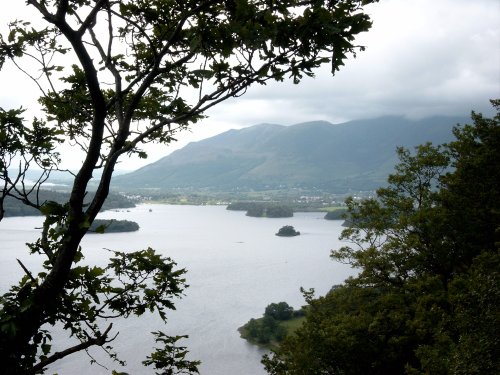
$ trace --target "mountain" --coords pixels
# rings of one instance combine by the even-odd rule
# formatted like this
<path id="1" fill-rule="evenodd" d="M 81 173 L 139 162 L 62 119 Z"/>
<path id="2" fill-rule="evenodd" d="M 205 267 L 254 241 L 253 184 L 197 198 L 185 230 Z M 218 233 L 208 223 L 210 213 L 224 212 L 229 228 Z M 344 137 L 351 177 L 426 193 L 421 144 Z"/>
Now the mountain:
<path id="1" fill-rule="evenodd" d="M 395 150 L 397 146 L 411 147 L 430 141 L 436 145 L 452 140 L 451 128 L 456 124 L 469 122 L 465 117 L 436 117 L 419 120 L 411 120 L 401 117 L 383 117 L 375 119 L 353 121 L 335 125 L 322 121 L 303 123 L 291 126 L 263 124 L 237 130 L 231 130 L 211 138 L 190 144 L 157 161 L 131 173 L 114 177 L 113 186 L 124 188 L 205 188 L 224 191 L 233 190 L 288 188 L 299 187 L 308 189 L 315 188 L 341 193 L 350 190 L 372 190 L 383 184 L 397 161 Z"/>

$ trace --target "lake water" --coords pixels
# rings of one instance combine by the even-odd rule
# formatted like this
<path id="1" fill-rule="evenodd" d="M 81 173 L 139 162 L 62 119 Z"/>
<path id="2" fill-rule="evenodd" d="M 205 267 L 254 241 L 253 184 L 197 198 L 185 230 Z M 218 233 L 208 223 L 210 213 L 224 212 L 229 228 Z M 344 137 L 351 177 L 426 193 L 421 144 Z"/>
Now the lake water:
<path id="1" fill-rule="evenodd" d="M 126 219 L 135 221 L 141 226 L 138 232 L 86 236 L 82 244 L 86 263 L 104 265 L 109 253 L 105 249 L 132 251 L 151 247 L 176 261 L 180 267 L 188 269 L 187 282 L 190 286 L 185 292 L 184 298 L 176 301 L 177 310 L 169 313 L 166 327 L 156 315 L 120 321 L 113 326 L 120 332 L 113 345 L 128 365 L 124 368 L 109 362 L 99 349 L 90 352 L 96 359 L 103 360 L 108 369 L 89 364 L 87 355 L 80 353 L 66 359 L 50 368 L 50 373 L 66 374 L 111 374 L 111 368 L 133 374 L 153 374 L 153 370 L 142 367 L 141 362 L 151 351 L 153 341 L 149 331 L 162 330 L 173 335 L 189 335 L 189 339 L 181 341 L 189 348 L 191 359 L 201 360 L 200 375 L 265 375 L 260 359 L 265 352 L 240 338 L 237 329 L 251 318 L 260 317 L 269 303 L 284 301 L 298 309 L 304 302 L 299 288 L 315 288 L 317 295 L 325 294 L 332 285 L 339 283 L 355 272 L 349 267 L 330 260 L 329 251 L 340 246 L 341 221 L 326 221 L 321 213 L 296 213 L 293 218 L 274 219 L 246 217 L 244 212 L 228 211 L 221 206 L 140 205 L 134 209 L 101 213 L 100 218 Z M 41 221 L 38 217 L 7 218 L 0 222 L 0 289 L 3 293 L 9 285 L 18 279 L 22 272 L 15 258 L 19 258 L 33 272 L 39 271 L 37 259 L 26 255 L 26 248 L 23 244 L 36 238 Z M 301 232 L 301 236 L 289 238 L 278 237 L 274 235 L 282 225 L 292 225 Z M 54 345 L 63 349 L 65 341 Z"/>

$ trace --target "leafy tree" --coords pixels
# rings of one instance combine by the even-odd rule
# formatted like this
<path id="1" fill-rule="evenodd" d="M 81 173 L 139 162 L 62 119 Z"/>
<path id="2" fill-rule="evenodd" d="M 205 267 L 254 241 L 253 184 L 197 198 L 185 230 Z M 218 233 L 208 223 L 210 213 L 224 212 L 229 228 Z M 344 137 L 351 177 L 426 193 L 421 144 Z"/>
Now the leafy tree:
<path id="1" fill-rule="evenodd" d="M 1 186 L 0 195 L 0 221 L 5 216 L 5 197 L 14 197 L 29 206 L 38 206 L 40 201 L 33 203 L 33 199 L 29 199 L 28 195 L 38 189 L 47 179 L 51 171 L 59 161 L 59 155 L 55 150 L 56 144 L 61 141 L 62 131 L 54 126 L 49 126 L 44 122 L 34 118 L 31 126 L 25 126 L 22 116 L 24 109 L 5 110 L 0 107 L 0 182 Z M 39 178 L 28 190 L 23 183 L 27 172 L 31 164 L 35 164 L 42 169 Z M 16 170 L 13 177 L 9 172 L 10 167 Z"/>
<path id="2" fill-rule="evenodd" d="M 500 254 L 491 254 L 485 253 L 475 258 L 471 267 L 467 272 L 454 279 L 450 287 L 450 299 L 455 310 L 454 322 L 460 334 L 459 340 L 453 352 L 453 356 L 450 366 L 454 374 L 494 374 L 498 369 L 498 358 L 499 348 L 498 339 L 500 335 L 498 311 L 500 304 L 500 291 L 498 287 L 500 264 Z"/>
<path id="3" fill-rule="evenodd" d="M 285 302 L 280 302 L 278 303 L 272 303 L 267 306 L 264 314 L 265 316 L 269 316 L 277 320 L 287 320 L 292 318 L 294 310 L 292 306 L 289 305 Z"/>
<path id="4" fill-rule="evenodd" d="M 108 196 L 113 171 L 119 159 L 131 154 L 147 157 L 143 145 L 152 142 L 167 144 L 175 140 L 175 135 L 203 118 L 204 111 L 227 99 L 242 95 L 250 85 L 291 78 L 297 84 L 304 75 L 312 77 L 314 68 L 329 62 L 333 73 L 342 65 L 347 55 L 363 48 L 354 45 L 354 36 L 371 28 L 371 22 L 361 7 L 376 0 L 303 1 L 287 0 L 270 1 L 210 0 L 205 1 L 141 0 L 27 0 L 27 5 L 38 11 L 40 17 L 33 24 L 19 20 L 11 23 L 8 35 L 0 36 L 0 69 L 9 61 L 26 73 L 41 90 L 40 102 L 46 117 L 27 126 L 22 119 L 22 109 L 1 110 L 0 148 L 2 185 L 1 204 L 4 196 L 13 196 L 38 209 L 45 217 L 40 239 L 29 245 L 29 251 L 45 256 L 44 271 L 35 276 L 24 266 L 25 277 L 1 298 L 0 323 L 0 342 L 1 372 L 8 374 L 41 373 L 51 362 L 93 346 L 101 347 L 116 358 L 109 344 L 113 340 L 112 325 L 103 326 L 105 318 L 141 315 L 147 311 L 157 311 L 164 320 L 167 309 L 173 308 L 172 298 L 181 295 L 184 286 L 183 271 L 176 269 L 173 261 L 158 255 L 151 249 L 131 253 L 114 252 L 106 268 L 77 265 L 85 253 L 79 245 Z M 75 175 L 69 199 L 64 203 L 30 199 L 24 179 L 27 169 L 35 163 L 42 167 L 42 174 L 34 189 L 40 186 L 52 169 L 58 168 L 57 145 L 62 139 L 82 151 L 83 164 Z M 156 340 L 164 345 L 144 363 L 167 372 L 196 372 L 196 363 L 185 363 L 183 347 L 175 354 L 176 340 L 157 332 Z M 59 322 L 69 334 L 82 342 L 56 354 L 51 349 L 49 328 Z M 98 168 L 102 171 L 96 193 L 88 204 L 84 203 L 90 179 Z M 9 175 L 8 167 L 20 157 L 21 163 L 14 176 Z"/>
<path id="5" fill-rule="evenodd" d="M 265 357 L 263 361 L 269 374 L 392 374 L 400 373 L 409 359 L 397 354 L 404 353 L 411 336 L 407 334 L 408 327 L 404 324 L 409 315 L 399 305 L 403 296 L 392 296 L 383 300 L 378 298 L 381 293 L 373 289 L 343 286 L 320 298 L 310 301 L 306 314 L 306 320 L 294 335 L 288 336 L 280 345 L 273 358 Z M 391 342 L 389 334 L 398 332 L 401 340 Z M 385 317 L 383 311 L 398 310 L 392 317 Z M 385 331 L 390 327 L 391 331 Z"/>
<path id="6" fill-rule="evenodd" d="M 260 345 L 267 345 L 273 342 L 278 342 L 284 339 L 287 333 L 286 328 L 279 324 L 279 320 L 270 315 L 265 314 L 262 318 L 256 319 L 250 319 L 240 330 L 242 337 Z"/>
<path id="7" fill-rule="evenodd" d="M 347 201 L 350 226 L 343 231 L 341 238 L 352 243 L 332 252 L 334 259 L 350 264 L 360 270 L 358 276 L 351 278 L 324 297 L 315 299 L 308 295 L 307 321 L 294 337 L 287 338 L 274 355 L 264 357 L 263 361 L 269 374 L 384 374 L 393 373 L 424 374 L 478 374 L 495 373 L 499 367 L 499 324 L 500 282 L 498 274 L 500 222 L 500 101 L 494 99 L 493 104 L 498 113 L 491 120 L 473 112 L 473 124 L 455 128 L 456 141 L 440 147 L 427 144 L 417 147 L 415 155 L 404 149 L 397 150 L 401 161 L 394 174 L 389 177 L 389 187 L 378 190 L 376 198 L 360 202 L 351 199 Z"/>
<path id="8" fill-rule="evenodd" d="M 296 231 L 294 227 L 289 225 L 284 225 L 286 226 L 281 227 L 277 233 L 275 234 L 278 236 L 291 237 L 295 236 L 300 235 L 300 232 Z"/>

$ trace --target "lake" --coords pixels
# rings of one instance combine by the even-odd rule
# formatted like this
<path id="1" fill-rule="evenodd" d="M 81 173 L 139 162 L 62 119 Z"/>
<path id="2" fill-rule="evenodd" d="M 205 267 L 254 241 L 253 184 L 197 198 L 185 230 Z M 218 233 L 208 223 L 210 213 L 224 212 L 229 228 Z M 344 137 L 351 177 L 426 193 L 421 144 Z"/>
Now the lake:
<path id="1" fill-rule="evenodd" d="M 67 374 L 110 374 L 112 369 L 133 374 L 153 374 L 153 370 L 142 367 L 141 363 L 154 344 L 149 331 L 162 330 L 172 335 L 189 335 L 189 339 L 183 340 L 182 344 L 188 347 L 191 359 L 201 360 L 200 375 L 265 375 L 260 359 L 265 352 L 240 338 L 237 329 L 250 319 L 260 317 L 268 303 L 286 301 L 296 309 L 305 304 L 299 288 L 314 288 L 317 295 L 325 294 L 332 285 L 340 283 L 355 272 L 348 266 L 329 259 L 330 250 L 342 246 L 338 238 L 342 229 L 340 221 L 323 220 L 324 213 L 297 213 L 291 218 L 253 218 L 240 211 L 228 211 L 222 206 L 183 206 L 147 204 L 128 210 L 102 212 L 98 217 L 134 220 L 140 225 L 140 231 L 129 233 L 94 234 L 86 236 L 82 244 L 86 263 L 104 265 L 109 254 L 104 248 L 125 251 L 132 251 L 151 247 L 176 261 L 179 267 L 188 269 L 187 282 L 190 286 L 182 299 L 175 301 L 177 310 L 168 313 L 168 325 L 164 325 L 158 317 L 152 315 L 120 321 L 114 326 L 120 333 L 114 343 L 115 348 L 128 365 L 124 368 L 108 362 L 100 349 L 90 352 L 96 359 L 103 360 L 108 370 L 97 365 L 89 365 L 87 356 L 81 353 L 65 359 L 50 368 L 50 373 Z M 39 217 L 5 218 L 0 224 L 0 289 L 3 293 L 9 285 L 20 277 L 22 271 L 14 258 L 19 258 L 33 272 L 40 270 L 36 257 L 29 257 L 23 244 L 36 238 L 41 221 Z M 289 238 L 274 235 L 284 225 L 293 225 L 302 235 Z M 56 347 L 64 348 L 65 341 L 55 343 Z"/>

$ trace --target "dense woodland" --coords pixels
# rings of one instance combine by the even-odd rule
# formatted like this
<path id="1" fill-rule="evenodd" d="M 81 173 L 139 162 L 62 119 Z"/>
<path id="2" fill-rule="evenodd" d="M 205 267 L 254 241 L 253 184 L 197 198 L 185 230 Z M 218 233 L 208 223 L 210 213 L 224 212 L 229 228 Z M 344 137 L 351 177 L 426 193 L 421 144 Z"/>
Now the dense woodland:
<path id="1" fill-rule="evenodd" d="M 331 252 L 333 260 L 347 263 L 359 270 L 358 276 L 350 278 L 323 297 L 314 297 L 312 292 L 304 293 L 308 304 L 305 324 L 294 334 L 287 337 L 277 350 L 262 360 L 271 375 L 297 374 L 498 374 L 500 353 L 500 280 L 499 276 L 500 204 L 500 101 L 492 101 L 498 114 L 491 120 L 473 112 L 472 117 L 474 124 L 456 128 L 454 132 L 456 140 L 443 146 L 420 145 L 414 153 L 402 148 L 398 150 L 400 162 L 388 180 L 389 186 L 378 190 L 376 198 L 360 201 L 347 201 L 350 227 L 344 230 L 341 238 L 351 244 Z"/>

